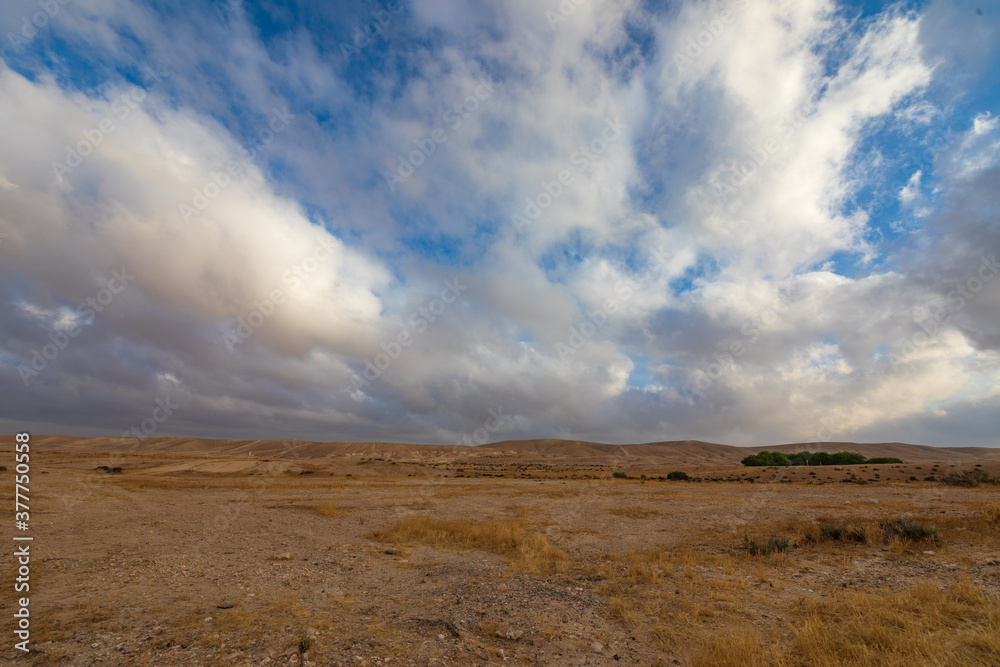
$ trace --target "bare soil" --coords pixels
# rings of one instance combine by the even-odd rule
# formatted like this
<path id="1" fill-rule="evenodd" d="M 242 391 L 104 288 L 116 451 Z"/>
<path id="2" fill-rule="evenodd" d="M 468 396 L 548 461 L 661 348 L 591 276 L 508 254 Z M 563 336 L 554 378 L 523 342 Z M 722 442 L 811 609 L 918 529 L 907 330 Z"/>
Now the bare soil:
<path id="1" fill-rule="evenodd" d="M 631 466 L 628 479 L 612 479 L 615 465 L 509 457 L 473 462 L 387 460 L 382 454 L 310 460 L 64 452 L 32 453 L 32 655 L 3 647 L 3 661 L 43 665 L 425 665 L 470 664 L 621 665 L 686 664 L 695 659 L 689 649 L 650 620 L 669 606 L 692 619 L 684 632 L 752 627 L 780 637 L 789 631 L 804 600 L 823 600 L 841 590 L 900 589 L 922 580 L 947 586 L 961 575 L 989 594 L 1000 593 L 1000 555 L 994 538 L 975 529 L 977 512 L 1000 498 L 999 487 L 958 488 L 925 479 L 976 466 L 972 461 L 789 469 L 683 466 L 701 482 L 660 481 L 673 467 Z M 506 556 L 481 549 L 378 541 L 372 534 L 409 517 L 428 516 L 447 519 L 516 518 L 570 556 L 566 564 L 540 575 L 517 570 Z M 894 519 L 905 515 L 937 526 L 937 537 L 925 543 L 821 544 L 807 537 L 809 526 Z M 684 554 L 671 578 L 654 614 L 642 588 L 629 584 L 629 550 Z M 789 539 L 789 550 L 770 560 L 747 557 L 743 538 L 764 540 L 772 535 Z M 7 593 L 0 614 L 10 620 L 15 598 Z M 985 459 L 978 465 L 1000 475 L 1000 461 Z M 12 508 L 10 484 L 3 489 Z M 99 468 L 121 466 L 120 474 Z"/>

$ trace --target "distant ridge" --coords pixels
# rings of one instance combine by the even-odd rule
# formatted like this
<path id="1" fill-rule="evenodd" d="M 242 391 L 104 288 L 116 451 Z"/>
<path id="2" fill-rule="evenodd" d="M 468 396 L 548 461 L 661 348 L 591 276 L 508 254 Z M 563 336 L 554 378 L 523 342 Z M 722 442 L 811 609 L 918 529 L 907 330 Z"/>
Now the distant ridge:
<path id="1" fill-rule="evenodd" d="M 782 452 L 813 451 L 852 451 L 870 458 L 878 456 L 897 457 L 907 462 L 962 461 L 1000 459 L 1000 448 L 970 447 L 936 447 L 903 443 L 856 443 L 846 442 L 794 443 L 769 446 L 744 447 L 690 440 L 618 445 L 584 441 L 552 439 L 512 440 L 476 446 L 452 445 L 425 445 L 383 442 L 316 442 L 296 440 L 241 440 L 174 437 L 126 438 L 89 438 L 38 435 L 32 437 L 33 450 L 41 452 L 145 454 L 152 452 L 158 455 L 308 459 L 346 458 L 351 459 L 380 458 L 399 461 L 455 461 L 491 458 L 512 458 L 569 461 L 589 464 L 710 465 L 736 465 L 747 455 L 765 450 Z M 0 443 L 13 446 L 13 436 L 0 436 Z"/>

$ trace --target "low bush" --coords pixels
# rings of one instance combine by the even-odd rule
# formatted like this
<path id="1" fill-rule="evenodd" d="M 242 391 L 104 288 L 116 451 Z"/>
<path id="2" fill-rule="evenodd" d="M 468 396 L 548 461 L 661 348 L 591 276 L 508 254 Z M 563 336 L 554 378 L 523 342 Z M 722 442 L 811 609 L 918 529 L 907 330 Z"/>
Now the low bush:
<path id="1" fill-rule="evenodd" d="M 686 481 L 691 479 L 689 475 L 685 472 L 681 471 L 673 471 L 667 474 L 667 479 L 675 481 Z"/>
<path id="2" fill-rule="evenodd" d="M 863 527 L 856 525 L 839 526 L 833 525 L 822 525 L 820 528 L 820 534 L 823 539 L 838 541 L 843 541 L 866 542 L 866 533 Z"/>
<path id="3" fill-rule="evenodd" d="M 920 523 L 908 518 L 901 518 L 893 520 L 880 522 L 880 526 L 888 533 L 916 541 L 927 539 L 933 537 L 937 531 L 935 527 Z"/>
<path id="4" fill-rule="evenodd" d="M 950 473 L 942 477 L 940 481 L 945 484 L 966 487 L 977 487 L 981 484 L 985 484 L 1000 485 L 1000 478 L 991 476 L 985 471 L 981 469 L 974 469 L 960 472 L 961 473 Z"/>
<path id="5" fill-rule="evenodd" d="M 785 552 L 789 547 L 789 539 L 779 538 L 774 536 L 770 537 L 766 543 L 759 544 L 745 536 L 744 539 L 744 546 L 748 554 L 755 556 L 768 556 L 776 552 Z"/>

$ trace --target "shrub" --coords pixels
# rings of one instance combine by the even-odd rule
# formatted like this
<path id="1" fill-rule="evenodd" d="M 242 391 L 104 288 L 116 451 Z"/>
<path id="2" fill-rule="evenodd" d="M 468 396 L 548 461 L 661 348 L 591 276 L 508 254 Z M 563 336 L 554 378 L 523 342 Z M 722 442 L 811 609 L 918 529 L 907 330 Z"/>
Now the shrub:
<path id="1" fill-rule="evenodd" d="M 940 481 L 944 484 L 967 487 L 977 487 L 981 484 L 1000 484 L 1000 478 L 991 477 L 987 472 L 981 469 L 965 470 L 959 473 L 950 473 L 942 477 Z"/>
<path id="2" fill-rule="evenodd" d="M 673 471 L 667 474 L 667 479 L 675 481 L 685 481 L 691 479 L 689 475 L 685 472 L 681 471 Z"/>
<path id="3" fill-rule="evenodd" d="M 300 637 L 299 648 L 300 653 L 304 653 L 308 652 L 312 645 L 312 639 L 308 634 L 304 634 Z"/>
<path id="4" fill-rule="evenodd" d="M 748 553 L 753 556 L 768 556 L 777 551 L 785 552 L 789 546 L 789 540 L 773 536 L 768 539 L 767 543 L 763 544 L 758 544 L 745 535 L 744 540 L 744 545 Z"/>
<path id="5" fill-rule="evenodd" d="M 904 463 L 901 459 L 893 457 L 876 457 L 867 460 L 866 463 L 875 464 L 900 464 Z"/>
<path id="6" fill-rule="evenodd" d="M 626 472 L 622 471 L 616 471 L 612 473 L 613 478 L 622 479 L 627 479 L 628 477 Z"/>
<path id="7" fill-rule="evenodd" d="M 880 524 L 883 529 L 888 533 L 896 535 L 913 540 L 921 540 L 929 538 L 936 534 L 936 530 L 933 526 L 925 525 L 908 518 L 903 518 L 890 521 L 885 521 Z"/>
<path id="8" fill-rule="evenodd" d="M 845 530 L 843 527 L 832 525 L 823 525 L 819 528 L 822 539 L 840 540 L 844 534 Z"/>
<path id="9" fill-rule="evenodd" d="M 820 534 L 822 539 L 837 541 L 850 541 L 863 543 L 867 542 L 866 535 L 866 531 L 864 527 L 857 525 L 840 526 L 828 524 L 820 526 Z"/>

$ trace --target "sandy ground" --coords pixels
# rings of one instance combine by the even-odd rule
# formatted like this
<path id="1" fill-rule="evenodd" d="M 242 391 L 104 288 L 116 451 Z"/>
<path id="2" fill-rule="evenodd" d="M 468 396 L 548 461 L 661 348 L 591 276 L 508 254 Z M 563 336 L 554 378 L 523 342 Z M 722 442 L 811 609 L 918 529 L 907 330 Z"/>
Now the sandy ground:
<path id="1" fill-rule="evenodd" d="M 1000 487 L 956 488 L 925 480 L 951 471 L 950 463 L 782 469 L 687 467 L 701 479 L 742 481 L 659 482 L 668 469 L 632 469 L 628 480 L 612 479 L 607 467 L 494 461 L 482 466 L 366 461 L 91 455 L 35 452 L 32 470 L 32 654 L 26 657 L 6 646 L 0 658 L 13 664 L 108 665 L 354 665 L 543 664 L 558 665 L 683 664 L 691 657 L 682 646 L 658 635 L 651 624 L 612 605 L 615 571 L 630 548 L 692 554 L 687 565 L 678 564 L 676 605 L 693 610 L 706 627 L 752 626 L 781 634 L 801 600 L 826 597 L 837 589 L 870 590 L 927 580 L 946 583 L 960 572 L 985 591 L 1000 592 L 1000 557 L 996 543 L 962 527 L 961 520 L 1000 496 Z M 560 571 L 538 574 L 519 572 L 504 556 L 478 549 L 395 544 L 373 539 L 373 532 L 414 516 L 472 519 L 515 518 L 570 556 Z M 803 524 L 912 516 L 940 524 L 939 542 L 901 549 L 878 544 L 831 548 L 810 546 L 800 529 Z M 743 537 L 789 536 L 792 548 L 775 564 L 747 560 Z M 727 572 L 726 586 L 713 586 L 712 561 Z M 0 614 L 11 619 L 13 596 L 6 594 Z M 1000 461 L 984 461 L 985 468 L 1000 474 Z M 15 577 L 12 558 L 7 561 L 8 581 Z M 98 468 L 122 466 L 117 475 Z M 11 507 L 10 485 L 3 485 Z"/>

